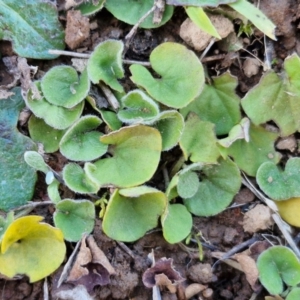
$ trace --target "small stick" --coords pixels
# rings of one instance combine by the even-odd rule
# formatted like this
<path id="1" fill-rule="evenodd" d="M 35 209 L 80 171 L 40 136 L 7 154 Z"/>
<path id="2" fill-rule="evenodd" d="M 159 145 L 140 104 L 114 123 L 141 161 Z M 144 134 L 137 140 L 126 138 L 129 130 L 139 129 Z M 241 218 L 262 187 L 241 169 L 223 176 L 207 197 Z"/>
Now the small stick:
<path id="1" fill-rule="evenodd" d="M 128 254 L 131 258 L 135 259 L 135 257 L 132 251 L 122 242 L 116 241 L 116 242 L 122 250 Z"/>
<path id="2" fill-rule="evenodd" d="M 156 4 L 154 4 L 152 8 L 144 15 L 140 18 L 140 19 L 132 28 L 126 36 L 125 39 L 125 44 L 123 53 L 123 57 L 124 57 L 129 47 L 129 45 L 131 41 L 137 32 L 138 27 L 139 27 L 144 20 L 152 13 L 154 12 L 156 8 Z"/>
<path id="3" fill-rule="evenodd" d="M 100 82 L 99 81 L 99 86 L 105 95 L 107 99 L 107 100 L 110 104 L 114 110 L 118 110 L 119 108 L 119 103 L 115 96 L 114 95 L 111 91 L 104 83 Z"/>
<path id="4" fill-rule="evenodd" d="M 165 0 L 155 0 L 155 4 L 154 2 L 155 8 L 153 16 L 153 22 L 154 24 L 158 24 L 162 21 L 163 15 L 165 8 Z"/>
<path id="5" fill-rule="evenodd" d="M 169 185 L 170 181 L 169 174 L 168 176 L 168 171 L 165 165 L 164 165 L 162 169 L 163 176 L 165 184 L 165 189 L 167 189 Z"/>
<path id="6" fill-rule="evenodd" d="M 213 45 L 215 42 L 215 38 L 212 38 L 209 44 L 201 55 L 200 58 L 201 62 L 202 60 Z"/>
<path id="7" fill-rule="evenodd" d="M 74 57 L 78 58 L 89 59 L 91 55 L 92 54 L 84 53 L 80 53 L 76 52 L 59 50 L 53 50 L 55 49 L 47 51 L 51 54 L 56 55 L 61 55 Z M 149 67 L 152 65 L 148 62 L 137 61 L 133 60 L 123 59 L 123 63 L 126 64 L 139 64 L 148 67 Z"/>
<path id="8" fill-rule="evenodd" d="M 55 205 L 55 203 L 51 201 L 44 201 L 42 202 L 31 202 L 27 204 L 20 206 L 16 208 L 12 209 L 12 211 L 17 211 L 25 209 L 34 209 L 35 207 L 49 205 Z"/>

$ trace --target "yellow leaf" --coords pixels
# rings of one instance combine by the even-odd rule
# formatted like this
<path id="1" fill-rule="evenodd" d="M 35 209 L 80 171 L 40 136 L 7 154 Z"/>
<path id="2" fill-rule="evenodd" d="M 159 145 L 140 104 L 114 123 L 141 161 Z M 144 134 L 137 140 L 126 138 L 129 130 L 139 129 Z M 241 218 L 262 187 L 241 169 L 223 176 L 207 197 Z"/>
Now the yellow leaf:
<path id="1" fill-rule="evenodd" d="M 300 217 L 299 219 L 300 213 L 300 198 L 291 198 L 291 199 L 283 201 L 276 201 L 276 204 L 278 208 L 280 216 L 288 223 L 293 226 L 300 227 Z"/>
<path id="2" fill-rule="evenodd" d="M 64 259 L 66 251 L 63 235 L 60 229 L 55 228 L 45 223 L 39 223 L 43 218 L 39 216 L 27 216 L 17 219 L 11 223 L 4 234 L 0 247 L 1 247 L 0 260 L 0 272 L 6 276 L 11 278 L 18 274 L 25 274 L 30 278 L 30 282 L 35 282 L 49 275 L 53 272 L 60 266 Z"/>

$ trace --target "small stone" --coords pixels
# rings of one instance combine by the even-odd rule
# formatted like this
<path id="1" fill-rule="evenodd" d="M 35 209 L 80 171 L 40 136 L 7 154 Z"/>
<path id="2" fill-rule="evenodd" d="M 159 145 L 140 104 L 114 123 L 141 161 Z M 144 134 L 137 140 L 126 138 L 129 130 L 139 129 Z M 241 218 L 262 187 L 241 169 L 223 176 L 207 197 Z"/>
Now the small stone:
<path id="1" fill-rule="evenodd" d="M 207 283 L 212 282 L 213 278 L 213 276 L 212 269 L 210 264 L 203 264 L 199 263 L 195 265 L 194 265 L 189 269 L 187 274 L 189 278 L 193 281 L 197 283 L 203 283 L 203 284 Z"/>
<path id="2" fill-rule="evenodd" d="M 279 150 L 289 150 L 290 152 L 294 152 L 296 150 L 297 146 L 297 142 L 294 136 L 292 135 L 284 138 L 280 138 L 276 145 L 276 148 Z"/>
<path id="3" fill-rule="evenodd" d="M 244 204 L 252 202 L 255 198 L 255 195 L 247 188 L 242 188 L 235 197 L 234 200 L 235 203 L 240 204 Z"/>
<path id="4" fill-rule="evenodd" d="M 234 239 L 238 234 L 237 230 L 235 228 L 227 227 L 225 230 L 225 231 L 224 235 L 223 240 L 225 244 L 231 244 L 234 240 Z"/>
<path id="5" fill-rule="evenodd" d="M 243 65 L 244 74 L 249 78 L 253 76 L 258 74 L 259 70 L 261 64 L 260 63 L 257 59 L 248 57 L 244 62 Z"/>

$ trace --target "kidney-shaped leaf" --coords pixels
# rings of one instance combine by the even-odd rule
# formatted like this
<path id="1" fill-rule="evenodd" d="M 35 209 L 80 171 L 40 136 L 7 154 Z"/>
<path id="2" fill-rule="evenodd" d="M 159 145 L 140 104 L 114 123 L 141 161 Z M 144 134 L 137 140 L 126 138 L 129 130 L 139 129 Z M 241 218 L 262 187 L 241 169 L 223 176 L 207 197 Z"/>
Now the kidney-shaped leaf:
<path id="1" fill-rule="evenodd" d="M 13 47 L 15 51 L 19 56 L 24 57 L 40 59 L 52 59 L 56 57 L 56 55 L 49 54 L 48 49 L 64 49 L 64 32 L 58 20 L 57 8 L 50 1 L 36 0 L 0 0 L 0 39 L 9 40 L 13 42 Z"/>
<path id="2" fill-rule="evenodd" d="M 178 243 L 187 237 L 191 231 L 192 227 L 192 217 L 184 205 L 180 204 L 170 204 L 165 211 L 162 217 L 163 235 L 167 242 L 172 243 L 170 244 Z"/>
<path id="3" fill-rule="evenodd" d="M 124 127 L 119 130 L 103 136 L 101 137 L 101 141 L 106 144 L 110 144 L 113 157 L 98 160 L 95 164 L 87 163 L 85 166 L 85 170 L 88 176 L 90 177 L 101 186 L 106 186 L 113 185 L 119 187 L 132 187 L 144 183 L 152 177 L 159 163 L 162 144 L 160 133 L 156 129 L 142 125 L 134 125 L 132 126 Z"/>
<path id="4" fill-rule="evenodd" d="M 103 230 L 111 239 L 129 242 L 134 241 L 142 237 L 147 231 L 156 227 L 158 223 L 158 218 L 164 211 L 167 201 L 165 194 L 153 188 L 147 187 L 137 187 L 128 189 L 116 190 L 111 197 L 103 220 Z"/>
<path id="5" fill-rule="evenodd" d="M 205 7 L 208 6 L 213 7 L 218 6 L 222 4 L 233 3 L 231 2 L 235 2 L 238 0 L 167 0 L 166 3 L 170 5 L 185 6 L 201 6 Z"/>
<path id="6" fill-rule="evenodd" d="M 300 75 L 298 71 L 300 67 L 300 59 L 296 54 L 287 58 L 284 63 L 284 67 L 286 73 L 284 77 L 278 76 L 275 72 L 271 71 L 265 74 L 257 85 L 249 91 L 242 101 L 242 106 L 246 113 L 252 121 L 256 125 L 272 120 L 279 126 L 282 136 L 287 136 L 297 131 L 300 131 L 300 103 L 299 99 L 300 95 Z"/>
<path id="7" fill-rule="evenodd" d="M 65 132 L 65 130 L 59 130 L 52 127 L 45 123 L 43 119 L 37 118 L 33 113 L 29 120 L 28 125 L 28 129 L 32 140 L 43 145 L 43 150 L 47 153 L 52 153 L 58 150 L 59 148 L 59 143 L 61 139 Z"/>
<path id="8" fill-rule="evenodd" d="M 144 66 L 138 65 L 133 65 L 129 68 L 132 74 L 131 79 L 134 83 L 142 87 L 147 90 L 151 97 L 167 106 L 175 108 L 180 108 L 184 107 L 197 97 L 200 93 L 204 84 L 204 76 L 203 67 L 200 61 L 194 52 L 193 52 L 182 45 L 175 43 L 168 42 L 160 45 L 153 50 L 150 56 L 151 65 L 154 70 L 161 78 L 154 78 L 149 71 Z"/>
<path id="9" fill-rule="evenodd" d="M 90 83 L 86 69 L 79 78 L 77 71 L 73 67 L 69 66 L 56 66 L 51 69 L 46 73 L 42 79 L 41 84 L 41 88 L 44 96 L 48 102 L 54 105 L 61 106 L 68 108 L 72 108 L 85 99 L 88 94 L 90 87 Z"/>
<path id="10" fill-rule="evenodd" d="M 95 84 L 99 82 L 100 80 L 104 82 L 116 91 L 123 92 L 123 86 L 116 80 L 124 77 L 124 71 L 122 65 L 122 53 L 124 45 L 121 41 L 113 40 L 106 40 L 98 45 L 94 50 L 91 55 L 88 61 L 87 67 L 88 75 L 91 81 Z"/>
<path id="11" fill-rule="evenodd" d="M 158 129 L 162 137 L 162 149 L 163 151 L 167 151 L 171 149 L 177 145 L 181 137 L 184 127 L 184 120 L 181 114 L 178 112 L 174 110 L 167 110 L 160 113 L 154 126 Z"/>
<path id="12" fill-rule="evenodd" d="M 63 233 L 65 240 L 75 242 L 79 241 L 84 233 L 87 234 L 91 233 L 94 227 L 95 217 L 95 206 L 91 201 L 87 200 L 77 200 L 65 199 L 56 204 L 56 211 L 53 217 L 55 226 L 61 229 Z"/>
<path id="13" fill-rule="evenodd" d="M 80 116 L 83 110 L 84 105 L 83 101 L 71 109 L 65 108 L 61 106 L 57 106 L 50 103 L 42 96 L 40 88 L 40 82 L 35 82 L 35 85 L 41 95 L 40 99 L 35 98 L 35 94 L 32 89 L 28 93 L 26 99 L 26 104 L 35 115 L 39 118 L 44 119 L 45 123 L 54 128 L 58 129 L 63 130 L 67 128 L 73 124 Z"/>
<path id="14" fill-rule="evenodd" d="M 159 113 L 159 108 L 156 102 L 153 100 L 142 91 L 140 90 L 135 90 L 130 92 L 121 99 L 122 104 L 124 109 L 119 110 L 118 114 L 118 118 L 123 122 L 129 124 L 137 123 L 148 124 L 152 124 L 155 119 Z"/>
<path id="15" fill-rule="evenodd" d="M 217 141 L 214 130 L 214 125 L 210 122 L 200 120 L 198 116 L 194 113 L 190 113 L 186 122 L 179 144 L 183 152 L 184 156 L 186 160 L 190 159 L 190 161 L 195 162 L 199 162 L 216 163 L 220 153 L 217 145 Z"/>
<path id="16" fill-rule="evenodd" d="M 234 160 L 241 170 L 242 170 L 251 176 L 256 176 L 256 172 L 262 163 L 269 161 L 276 163 L 279 161 L 280 157 L 279 153 L 275 151 L 274 147 L 274 143 L 278 136 L 276 133 L 270 132 L 262 127 L 258 127 L 250 124 L 249 137 L 249 142 L 243 139 L 236 140 L 228 149 L 228 154 L 234 158 Z"/>
<path id="17" fill-rule="evenodd" d="M 66 251 L 66 248 L 61 230 L 44 223 L 39 223 L 43 218 L 39 216 L 26 216 L 15 220 L 14 222 L 9 225 L 4 235 L 1 243 L 0 266 L 0 273 L 1 273 L 11 278 L 18 274 L 25 274 L 30 278 L 30 282 L 35 282 L 49 275 L 53 272 L 60 266 L 64 259 Z"/>
<path id="18" fill-rule="evenodd" d="M 257 265 L 259 272 L 259 277 L 260 281 L 270 294 L 277 295 L 282 294 L 284 287 L 284 283 L 290 286 L 295 286 L 300 283 L 300 263 L 298 259 L 294 253 L 288 248 L 283 246 L 275 246 L 266 250 L 260 254 L 257 260 Z"/>
<path id="19" fill-rule="evenodd" d="M 107 149 L 107 145 L 100 142 L 100 138 L 103 134 L 101 132 L 94 130 L 103 122 L 98 117 L 90 115 L 86 115 L 77 121 L 70 127 L 62 138 L 60 142 L 60 150 L 62 154 L 70 160 L 79 161 L 88 161 L 93 160 L 101 156 L 106 153 Z"/>
<path id="20" fill-rule="evenodd" d="M 95 14 L 103 8 L 105 0 L 99 0 L 98 3 L 92 0 L 92 3 L 88 2 L 84 2 L 79 5 L 80 6 L 75 7 L 76 10 L 80 10 L 82 15 L 87 16 L 93 15 Z M 93 3 L 95 2 L 95 4 Z"/>
<path id="21" fill-rule="evenodd" d="M 99 185 L 95 183 L 92 179 L 88 177 L 84 170 L 78 165 L 74 163 L 69 163 L 64 167 L 63 172 L 63 178 L 67 186 L 73 191 L 77 193 L 85 194 L 86 193 L 95 193 L 100 189 Z"/>
<path id="22" fill-rule="evenodd" d="M 241 118 L 240 107 L 239 108 L 240 98 L 236 95 L 235 90 L 238 83 L 237 78 L 228 73 L 225 73 L 218 77 L 214 77 L 211 85 L 205 85 L 203 90 L 197 98 L 186 107 L 180 110 L 184 117 L 191 111 L 195 113 L 204 121 L 209 121 L 215 124 L 216 128 L 216 135 L 222 135 L 227 134 L 233 126 L 239 122 Z"/>
<path id="23" fill-rule="evenodd" d="M 24 159 L 24 154 L 26 150 L 36 150 L 36 146 L 31 139 L 21 134 L 17 129 L 18 116 L 21 110 L 24 106 L 24 102 L 21 95 L 20 88 L 16 88 L 11 91 L 15 94 L 7 99 L 0 99 L 0 172 L 1 176 L 0 185 L 0 209 L 5 210 L 5 211 L 23 204 L 31 200 L 34 191 L 34 187 L 36 180 L 36 170 L 27 165 Z"/>
<path id="24" fill-rule="evenodd" d="M 287 294 L 286 300 L 296 300 L 300 299 L 300 288 L 298 287 L 294 288 L 293 288 L 288 295 Z"/>
<path id="25" fill-rule="evenodd" d="M 229 159 L 225 160 L 221 159 L 219 165 L 205 166 L 202 169 L 203 176 L 200 176 L 201 178 L 200 184 L 197 193 L 192 197 L 184 200 L 184 204 L 190 212 L 198 216 L 209 216 L 214 215 L 224 210 L 231 202 L 236 193 L 239 191 L 241 184 L 241 179 L 240 172 L 237 166 Z"/>
<path id="26" fill-rule="evenodd" d="M 260 166 L 257 172 L 257 182 L 262 190 L 273 200 L 285 200 L 289 199 L 293 197 L 300 197 L 300 184 L 299 186 L 300 178 L 300 158 L 295 157 L 288 160 L 285 167 L 284 171 L 280 170 L 275 164 L 274 162 L 266 162 Z"/>
<path id="27" fill-rule="evenodd" d="M 122 0 L 121 2 L 118 0 L 106 0 L 105 4 L 105 8 L 111 12 L 117 19 L 132 25 L 134 25 L 151 9 L 154 4 L 152 0 L 145 0 L 141 1 L 131 0 Z M 140 28 L 153 28 L 158 27 L 162 25 L 168 21 L 172 17 L 173 11 L 173 6 L 166 6 L 165 9 L 162 20 L 159 24 L 153 24 L 153 13 L 149 16 L 141 23 Z"/>

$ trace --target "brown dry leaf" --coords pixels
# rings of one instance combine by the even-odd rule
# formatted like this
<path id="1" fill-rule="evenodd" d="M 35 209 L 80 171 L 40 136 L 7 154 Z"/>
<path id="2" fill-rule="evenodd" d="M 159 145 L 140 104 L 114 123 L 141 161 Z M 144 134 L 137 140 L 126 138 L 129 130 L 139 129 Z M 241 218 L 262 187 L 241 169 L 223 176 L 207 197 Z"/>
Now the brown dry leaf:
<path id="1" fill-rule="evenodd" d="M 116 273 L 115 269 L 112 266 L 108 260 L 104 253 L 97 245 L 93 237 L 93 236 L 90 235 L 87 239 L 87 242 L 92 255 L 92 262 L 96 264 L 100 264 L 105 268 L 106 268 L 110 275 L 112 275 Z"/>
<path id="2" fill-rule="evenodd" d="M 258 285 L 257 282 L 259 274 L 258 269 L 256 265 L 255 260 L 250 257 L 247 255 L 241 253 L 233 255 L 235 256 L 232 257 L 237 260 L 246 276 L 246 278 L 251 287 L 254 291 L 257 291 L 259 287 L 259 283 Z"/>
<path id="3" fill-rule="evenodd" d="M 180 274 L 180 273 L 175 270 L 173 266 L 173 259 L 162 258 L 156 262 L 155 263 L 151 268 L 149 268 L 144 272 L 142 280 L 145 286 L 149 288 L 151 288 L 158 284 L 156 281 L 156 276 L 160 274 L 164 274 L 170 281 L 173 285 L 176 285 L 181 282 L 185 280 Z"/>
<path id="4" fill-rule="evenodd" d="M 62 290 L 56 293 L 55 295 L 56 299 L 75 300 L 93 300 L 94 298 L 90 296 L 84 286 L 80 285 L 79 285 L 74 288 L 75 289 Z"/>
<path id="5" fill-rule="evenodd" d="M 86 241 L 84 237 L 81 242 L 81 245 L 74 264 L 71 270 L 67 279 L 67 281 L 75 281 L 82 277 L 83 276 L 88 274 L 89 272 L 87 268 L 85 266 L 92 261 L 92 255 L 90 250 L 86 245 Z"/>
<path id="6" fill-rule="evenodd" d="M 258 232 L 258 231 L 267 229 L 273 225 L 274 223 L 272 216 L 272 213 L 269 207 L 266 206 L 261 204 L 258 204 L 258 205 L 246 213 L 245 213 L 243 221 L 243 227 L 246 232 L 253 233 Z"/>
<path id="7" fill-rule="evenodd" d="M 155 281 L 157 286 L 162 287 L 166 287 L 170 292 L 171 293 L 176 293 L 177 288 L 176 284 L 173 284 L 169 278 L 164 274 L 159 274 L 155 275 Z"/>
<path id="8" fill-rule="evenodd" d="M 69 48 L 73 50 L 74 49 L 78 47 L 81 43 L 89 37 L 90 29 L 89 23 L 89 19 L 86 17 L 82 16 L 81 12 L 78 10 L 70 10 L 67 14 L 67 23 L 65 33 L 65 41 Z"/>

